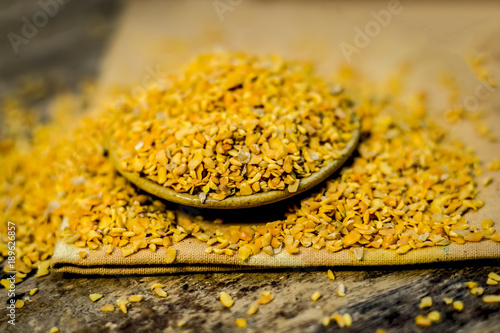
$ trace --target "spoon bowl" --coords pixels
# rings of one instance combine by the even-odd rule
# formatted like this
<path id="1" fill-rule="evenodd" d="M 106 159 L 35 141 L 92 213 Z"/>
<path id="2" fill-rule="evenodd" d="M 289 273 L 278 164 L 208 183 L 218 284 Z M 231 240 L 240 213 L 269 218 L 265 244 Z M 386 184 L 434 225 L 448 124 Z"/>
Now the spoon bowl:
<path id="1" fill-rule="evenodd" d="M 238 209 L 255 207 L 280 201 L 291 197 L 310 189 L 319 184 L 329 177 L 342 166 L 354 151 L 357 146 L 360 136 L 359 118 L 352 112 L 352 120 L 354 127 L 351 138 L 348 142 L 342 153 L 341 157 L 325 165 L 308 177 L 301 178 L 297 191 L 291 193 L 288 189 L 280 190 L 273 190 L 266 192 L 260 192 L 249 195 L 241 196 L 237 195 L 229 196 L 222 200 L 216 200 L 209 197 L 202 201 L 199 196 L 187 193 L 180 193 L 170 188 L 159 185 L 159 184 L 136 173 L 123 170 L 120 166 L 118 155 L 112 144 L 110 145 L 109 156 L 114 166 L 120 174 L 141 189 L 153 195 L 171 202 L 194 207 L 216 209 Z"/>

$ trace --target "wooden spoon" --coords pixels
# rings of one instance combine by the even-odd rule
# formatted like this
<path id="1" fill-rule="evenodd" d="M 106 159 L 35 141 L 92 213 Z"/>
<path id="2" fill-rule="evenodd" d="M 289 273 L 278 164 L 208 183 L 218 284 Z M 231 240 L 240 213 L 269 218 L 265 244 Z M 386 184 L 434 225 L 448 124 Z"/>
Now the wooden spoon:
<path id="1" fill-rule="evenodd" d="M 300 179 L 300 183 L 296 192 L 289 192 L 288 189 L 280 190 L 273 190 L 266 192 L 259 192 L 254 194 L 243 196 L 233 195 L 221 200 L 215 200 L 208 196 L 203 202 L 198 195 L 194 195 L 187 193 L 180 193 L 170 188 L 162 186 L 151 180 L 141 176 L 137 173 L 130 172 L 123 170 L 120 166 L 116 150 L 114 148 L 114 143 L 110 144 L 109 156 L 113 164 L 120 174 L 141 189 L 151 194 L 169 201 L 184 205 L 196 207 L 215 209 L 235 209 L 255 207 L 272 203 L 286 199 L 312 188 L 325 180 L 341 167 L 356 148 L 360 137 L 360 129 L 358 117 L 353 112 L 352 117 L 354 128 L 351 139 L 347 144 L 340 158 L 337 159 L 324 166 L 318 171 L 308 177 Z"/>

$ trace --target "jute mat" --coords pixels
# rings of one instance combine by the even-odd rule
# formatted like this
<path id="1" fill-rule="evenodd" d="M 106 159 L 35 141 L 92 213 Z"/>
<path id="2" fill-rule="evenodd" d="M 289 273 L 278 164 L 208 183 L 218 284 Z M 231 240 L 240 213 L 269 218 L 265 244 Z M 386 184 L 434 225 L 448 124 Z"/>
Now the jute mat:
<path id="1" fill-rule="evenodd" d="M 353 25 L 362 27 L 374 17 L 369 16 L 370 10 L 383 10 L 388 4 L 383 2 L 366 3 L 373 8 L 351 6 L 346 2 L 333 4 L 327 1 L 295 1 L 292 6 L 285 2 L 244 1 L 232 11 L 226 12 L 222 21 L 210 1 L 165 2 L 161 1 L 131 1 L 127 6 L 103 64 L 98 100 L 102 100 L 114 86 L 136 84 L 148 75 L 154 78 L 154 71 L 167 72 L 176 68 L 194 54 L 221 45 L 229 49 L 266 53 L 276 52 L 287 56 L 311 59 L 319 64 L 319 69 L 325 73 L 346 61 L 338 46 L 343 41 L 353 43 Z M 348 249 L 334 253 L 302 247 L 299 254 L 290 255 L 284 251 L 274 257 L 261 253 L 242 263 L 238 258 L 205 253 L 206 245 L 190 237 L 173 245 L 177 251 L 176 261 L 169 265 L 164 264 L 165 249 L 161 248 L 155 252 L 144 250 L 124 258 L 118 248 L 109 256 L 102 249 L 89 252 L 84 260 L 77 253 L 82 250 L 60 241 L 57 245 L 52 260 L 53 270 L 59 272 L 108 275 L 153 274 L 180 272 L 195 272 L 323 266 L 360 266 L 399 265 L 500 258 L 500 244 L 489 241 L 419 249 L 400 256 L 391 250 L 365 249 L 363 260 L 357 260 Z M 488 11 L 464 4 L 462 9 L 450 14 L 447 7 L 401 2 L 404 8 L 369 46 L 352 56 L 352 67 L 358 66 L 375 77 L 393 73 L 394 64 L 403 61 L 417 65 L 416 76 L 408 76 L 415 87 L 423 87 L 439 95 L 439 90 L 428 81 L 440 70 L 449 71 L 464 79 L 465 84 L 462 88 L 473 96 L 478 83 L 461 61 L 457 61 L 457 53 L 466 58 L 468 50 L 498 53 L 498 25 L 492 30 L 473 22 L 488 22 Z M 471 226 L 480 227 L 481 220 L 490 218 L 500 225 L 500 173 L 486 171 L 483 176 L 490 176 L 495 179 L 489 187 L 480 187 L 479 197 L 485 201 L 485 206 L 477 212 L 467 213 L 466 217 Z M 500 144 L 488 142 L 478 137 L 472 125 L 465 122 L 450 129 L 452 134 L 474 147 L 481 160 L 488 162 L 500 155 Z M 487 111 L 487 123 L 492 124 L 497 135 L 500 122 L 500 102 L 498 91 L 481 101 Z M 255 207 L 255 215 L 267 213 Z M 436 113 L 441 114 L 444 109 L 436 107 Z M 408 40 L 416 41 L 410 47 Z M 220 231 L 226 225 L 217 225 Z M 448 47 L 454 47 L 450 53 Z"/>

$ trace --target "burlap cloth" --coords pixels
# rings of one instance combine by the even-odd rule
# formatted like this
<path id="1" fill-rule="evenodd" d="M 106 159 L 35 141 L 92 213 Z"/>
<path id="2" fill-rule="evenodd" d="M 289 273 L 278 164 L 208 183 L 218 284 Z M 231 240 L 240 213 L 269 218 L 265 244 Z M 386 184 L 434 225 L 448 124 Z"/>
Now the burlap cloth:
<path id="1" fill-rule="evenodd" d="M 133 1 L 128 4 L 104 61 L 97 100 L 103 100 L 113 86 L 136 84 L 154 71 L 168 72 L 199 51 L 220 45 L 233 49 L 267 53 L 276 52 L 287 56 L 307 58 L 317 62 L 321 71 L 325 73 L 346 61 L 338 46 L 342 41 L 353 43 L 353 25 L 362 27 L 371 20 L 370 10 L 381 10 L 387 7 L 387 2 L 363 3 L 368 7 L 319 1 L 281 2 L 244 1 L 232 11 L 226 12 L 222 21 L 210 1 L 192 2 Z M 392 18 L 391 24 L 359 54 L 354 54 L 351 64 L 375 78 L 394 74 L 394 63 L 412 63 L 417 69 L 406 77 L 412 89 L 424 87 L 436 95 L 435 113 L 440 115 L 443 111 L 445 95 L 437 83 L 431 83 L 430 79 L 436 79 L 439 71 L 450 72 L 459 77 L 464 93 L 472 95 L 479 82 L 464 65 L 463 59 L 472 53 L 499 54 L 499 26 L 490 16 L 496 11 L 464 3 L 454 11 L 431 3 L 419 4 L 401 1 L 404 10 Z M 238 257 L 205 253 L 206 245 L 195 239 L 189 238 L 173 245 L 177 250 L 176 260 L 170 266 L 164 263 L 165 249 L 161 248 L 155 252 L 144 250 L 124 258 L 118 248 L 109 256 L 103 250 L 87 250 L 87 257 L 82 260 L 78 254 L 82 249 L 58 241 L 52 260 L 53 271 L 84 274 L 119 275 L 280 268 L 291 268 L 315 266 L 349 266 L 402 265 L 451 261 L 500 258 L 500 243 L 485 241 L 461 245 L 453 243 L 448 246 L 419 249 L 400 256 L 391 250 L 365 249 L 363 260 L 358 261 L 348 249 L 334 253 L 302 247 L 299 254 L 290 255 L 284 251 L 274 256 L 261 253 L 242 263 Z M 481 220 L 489 218 L 500 224 L 500 172 L 486 172 L 478 180 L 491 175 L 495 180 L 487 187 L 480 186 L 479 198 L 485 200 L 485 206 L 477 212 L 470 212 L 465 215 L 471 226 L 480 227 Z M 470 123 L 464 122 L 450 129 L 451 133 L 474 148 L 482 161 L 489 162 L 495 157 L 500 157 L 500 145 L 478 137 Z M 482 108 L 487 111 L 486 123 L 492 125 L 495 133 L 499 136 L 500 114 L 500 94 L 495 90 L 490 96 L 481 99 Z M 492 74 L 499 78 L 500 56 L 489 67 L 497 71 Z M 269 210 L 264 208 L 254 208 L 252 215 L 266 215 Z M 206 223 L 204 227 L 222 230 L 225 226 Z"/>

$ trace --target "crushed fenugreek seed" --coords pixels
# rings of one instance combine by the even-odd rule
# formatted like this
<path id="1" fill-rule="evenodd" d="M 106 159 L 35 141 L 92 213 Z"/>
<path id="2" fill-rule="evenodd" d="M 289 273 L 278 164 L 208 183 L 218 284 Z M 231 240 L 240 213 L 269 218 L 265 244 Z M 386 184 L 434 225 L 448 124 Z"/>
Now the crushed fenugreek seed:
<path id="1" fill-rule="evenodd" d="M 133 303 L 136 302 L 141 302 L 143 298 L 143 295 L 133 295 L 129 296 L 129 302 Z"/>
<path id="2" fill-rule="evenodd" d="M 247 313 L 247 315 L 251 316 L 251 315 L 255 314 L 258 310 L 259 308 L 257 304 L 252 304 L 249 309 Z"/>
<path id="3" fill-rule="evenodd" d="M 165 290 L 160 287 L 157 287 L 153 289 L 154 292 L 157 296 L 162 297 L 167 297 L 167 294 Z"/>
<path id="4" fill-rule="evenodd" d="M 432 325 L 432 321 L 426 316 L 421 315 L 417 315 L 415 318 L 415 324 L 420 327 L 429 327 Z"/>
<path id="5" fill-rule="evenodd" d="M 451 305 L 453 302 L 453 298 L 446 297 L 444 298 L 443 299 L 444 303 L 447 305 Z"/>
<path id="6" fill-rule="evenodd" d="M 98 300 L 104 296 L 101 294 L 90 294 L 89 296 L 92 302 L 94 302 Z"/>
<path id="7" fill-rule="evenodd" d="M 318 300 L 321 296 L 321 294 L 317 291 L 315 292 L 311 295 L 311 300 L 314 302 Z"/>
<path id="8" fill-rule="evenodd" d="M 495 158 L 490 162 L 491 163 L 487 165 L 487 169 L 491 171 L 496 171 L 500 170 L 500 160 L 499 158 Z"/>
<path id="9" fill-rule="evenodd" d="M 420 303 L 419 308 L 422 309 L 432 306 L 433 302 L 431 297 L 427 296 L 427 297 L 422 298 Z"/>
<path id="10" fill-rule="evenodd" d="M 15 308 L 19 309 L 24 307 L 25 303 L 23 300 L 19 299 L 17 300 L 16 300 L 15 304 Z"/>
<path id="11" fill-rule="evenodd" d="M 220 296 L 220 300 L 223 305 L 228 308 L 233 307 L 231 306 L 235 303 L 234 302 L 231 296 L 226 292 L 221 292 Z"/>
<path id="12" fill-rule="evenodd" d="M 265 291 L 266 292 L 262 292 L 261 296 L 257 301 L 257 303 L 261 305 L 265 305 L 272 301 L 274 299 L 273 295 L 269 292 Z"/>
<path id="13" fill-rule="evenodd" d="M 483 302 L 489 304 L 495 304 L 500 303 L 500 295 L 487 295 L 482 298 Z"/>
<path id="14" fill-rule="evenodd" d="M 329 269 L 327 272 L 327 275 L 330 280 L 335 281 L 335 276 L 333 272 Z"/>
<path id="15" fill-rule="evenodd" d="M 130 302 L 124 299 L 118 299 L 116 305 L 117 303 L 118 308 L 125 314 L 127 313 L 127 306 L 129 303 Z"/>
<path id="16" fill-rule="evenodd" d="M 486 281 L 487 285 L 498 285 L 499 283 L 499 282 L 489 277 L 488 276 L 487 283 Z"/>
<path id="17" fill-rule="evenodd" d="M 103 305 L 103 307 L 101 309 L 102 312 L 114 312 L 115 308 L 112 304 L 106 303 L 108 304 Z"/>
<path id="18" fill-rule="evenodd" d="M 341 297 L 344 297 L 346 294 L 346 290 L 345 285 L 341 283 L 341 284 L 338 285 L 337 290 L 337 295 Z"/>
<path id="19" fill-rule="evenodd" d="M 30 290 L 29 295 L 31 296 L 35 295 L 38 291 L 38 288 L 34 288 Z"/>
<path id="20" fill-rule="evenodd" d="M 466 282 L 465 285 L 470 289 L 475 288 L 479 285 L 478 284 L 477 282 L 469 281 L 470 282 Z"/>
<path id="21" fill-rule="evenodd" d="M 500 282 L 500 275 L 494 272 L 490 272 L 488 275 L 488 278 L 493 280 L 496 281 Z"/>
<path id="22" fill-rule="evenodd" d="M 237 318 L 235 321 L 236 326 L 240 327 L 241 328 L 246 328 L 247 324 L 247 319 L 245 318 Z"/>
<path id="23" fill-rule="evenodd" d="M 169 77 L 168 89 L 157 86 L 151 88 L 146 94 L 147 105 L 136 99 L 131 99 L 118 110 L 119 115 L 113 127 L 113 138 L 120 156 L 120 167 L 124 170 L 135 173 L 178 192 L 187 192 L 200 196 L 200 200 L 212 199 L 221 200 L 232 195 L 244 195 L 288 188 L 291 193 L 297 191 L 300 180 L 316 172 L 323 166 L 339 158 L 351 137 L 354 128 L 351 105 L 344 94 L 332 94 L 327 84 L 321 79 L 312 75 L 309 66 L 284 61 L 278 57 L 262 57 L 221 53 L 198 56 L 181 75 Z"/>
<path id="24" fill-rule="evenodd" d="M 480 287 L 475 287 L 470 289 L 470 293 L 474 295 L 479 296 L 483 295 L 484 292 L 484 288 Z"/>
<path id="25" fill-rule="evenodd" d="M 463 310 L 464 305 L 462 301 L 454 301 L 452 304 L 452 305 L 454 309 L 454 310 L 459 311 L 459 312 Z M 484 301 L 484 298 L 483 299 Z"/>
<path id="26" fill-rule="evenodd" d="M 51 328 L 49 332 L 50 333 L 58 333 L 59 331 L 58 327 L 55 327 L 55 326 Z"/>
<path id="27" fill-rule="evenodd" d="M 428 316 L 427 316 L 432 323 L 436 323 L 440 321 L 441 317 L 440 313 L 437 311 L 433 311 L 429 312 Z"/>

